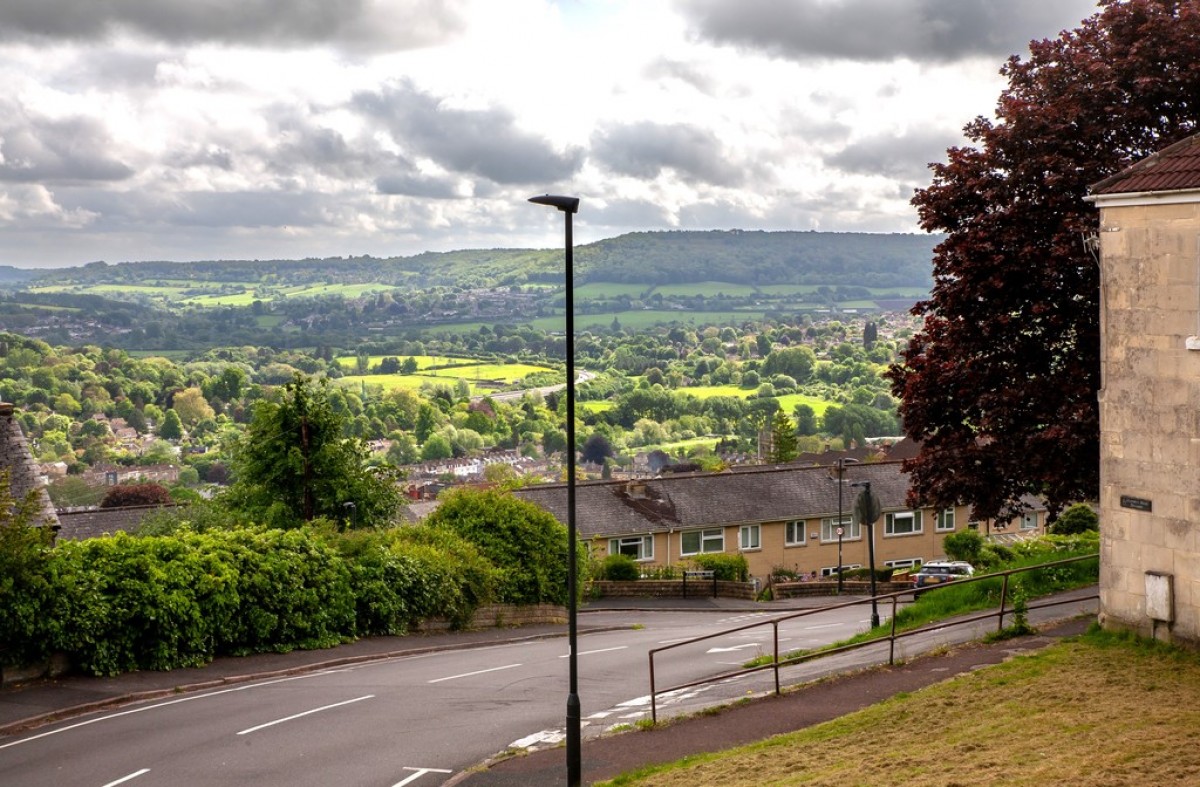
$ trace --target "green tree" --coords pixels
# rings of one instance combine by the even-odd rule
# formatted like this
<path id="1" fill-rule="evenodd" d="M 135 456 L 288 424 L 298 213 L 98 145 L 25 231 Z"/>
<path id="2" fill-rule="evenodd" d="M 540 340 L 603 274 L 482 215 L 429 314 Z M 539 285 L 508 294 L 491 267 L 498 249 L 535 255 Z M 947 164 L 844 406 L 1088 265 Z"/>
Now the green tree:
<path id="1" fill-rule="evenodd" d="M 810 436 L 818 433 L 818 420 L 814 410 L 810 405 L 804 404 L 797 404 L 793 410 L 796 426 L 796 431 L 798 435 Z"/>
<path id="2" fill-rule="evenodd" d="M 158 437 L 169 440 L 180 440 L 183 436 L 183 430 L 181 418 L 175 410 L 172 408 L 166 411 L 161 424 L 158 430 Z"/>
<path id="3" fill-rule="evenodd" d="M 343 437 L 344 421 L 331 407 L 328 380 L 315 383 L 299 373 L 273 397 L 256 402 L 246 434 L 238 442 L 233 454 L 234 483 L 225 495 L 230 505 L 254 519 L 276 527 L 293 527 L 319 517 L 340 522 L 347 503 L 354 503 L 357 526 L 383 525 L 392 521 L 402 504 L 398 473 L 390 467 L 372 468 L 368 465 L 369 451 L 360 440 Z"/>
<path id="4" fill-rule="evenodd" d="M 772 444 L 768 461 L 774 464 L 781 464 L 795 459 L 798 455 L 796 431 L 793 422 L 781 409 L 773 417 L 771 426 Z"/>
<path id="5" fill-rule="evenodd" d="M 1099 517 L 1091 507 L 1085 503 L 1077 503 L 1067 508 L 1050 526 L 1050 532 L 1056 535 L 1073 535 L 1081 533 L 1099 531 Z"/>

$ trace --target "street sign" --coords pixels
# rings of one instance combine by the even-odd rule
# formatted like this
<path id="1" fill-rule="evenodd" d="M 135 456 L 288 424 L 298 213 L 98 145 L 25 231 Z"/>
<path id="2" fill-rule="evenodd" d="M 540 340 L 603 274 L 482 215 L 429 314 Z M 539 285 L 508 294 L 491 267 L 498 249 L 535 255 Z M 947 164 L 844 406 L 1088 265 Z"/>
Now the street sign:
<path id="1" fill-rule="evenodd" d="M 844 528 L 839 526 L 836 530 L 836 535 L 840 537 L 844 535 Z"/>
<path id="2" fill-rule="evenodd" d="M 856 524 L 870 524 L 875 522 L 881 514 L 881 502 L 878 496 L 867 488 L 857 496 L 853 509 L 854 520 Z"/>

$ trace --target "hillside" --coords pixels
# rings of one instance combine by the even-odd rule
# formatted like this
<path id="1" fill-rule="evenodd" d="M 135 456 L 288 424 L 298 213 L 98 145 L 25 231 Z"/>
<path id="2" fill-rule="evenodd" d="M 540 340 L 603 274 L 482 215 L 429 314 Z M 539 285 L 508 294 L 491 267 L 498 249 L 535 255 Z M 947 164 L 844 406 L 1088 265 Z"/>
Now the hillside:
<path id="1" fill-rule="evenodd" d="M 605 282 L 648 285 L 718 281 L 757 286 L 781 284 L 928 288 L 930 281 L 930 257 L 937 238 L 925 235 L 803 232 L 728 231 L 681 231 L 632 233 L 575 248 L 576 283 Z M 365 283 L 423 289 L 436 286 L 485 287 L 530 283 L 560 283 L 562 250 L 493 249 L 454 251 L 384 259 L 369 257 L 291 260 L 101 263 L 40 273 L 31 285 L 75 284 L 84 285 L 162 282 L 262 283 L 267 280 L 297 284 L 320 282 L 344 284 Z"/>

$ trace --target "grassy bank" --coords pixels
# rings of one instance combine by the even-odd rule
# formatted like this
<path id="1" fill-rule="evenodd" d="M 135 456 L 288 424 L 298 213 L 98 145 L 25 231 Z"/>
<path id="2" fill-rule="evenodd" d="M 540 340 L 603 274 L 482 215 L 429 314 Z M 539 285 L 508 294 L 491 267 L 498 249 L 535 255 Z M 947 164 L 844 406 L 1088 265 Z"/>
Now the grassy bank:
<path id="1" fill-rule="evenodd" d="M 714 753 L 620 777 L 607 784 L 665 787 L 702 784 L 751 787 L 760 785 L 1037 784 L 1105 785 L 1197 783 L 1200 774 L 1200 658 L 1197 654 L 1094 630 L 1086 636 L 909 694 L 903 694 L 865 710 L 811 728 L 725 752 Z"/>

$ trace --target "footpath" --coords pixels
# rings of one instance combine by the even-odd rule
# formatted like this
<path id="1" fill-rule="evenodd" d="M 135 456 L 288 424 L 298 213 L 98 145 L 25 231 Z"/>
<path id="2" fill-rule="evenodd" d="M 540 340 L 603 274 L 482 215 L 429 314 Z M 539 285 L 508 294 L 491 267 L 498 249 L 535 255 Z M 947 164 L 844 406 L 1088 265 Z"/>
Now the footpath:
<path id="1" fill-rule="evenodd" d="M 725 749 L 833 719 L 904 692 L 912 691 L 1084 632 L 1092 620 L 1090 616 L 1050 624 L 1037 634 L 990 644 L 973 643 L 917 657 L 900 666 L 872 668 L 819 681 L 791 691 L 729 706 L 717 714 L 683 718 L 646 730 L 584 738 L 581 745 L 583 783 L 590 784 L 644 766 L 675 761 L 686 756 Z M 11 735 L 56 721 L 133 703 L 250 681 L 306 672 L 391 657 L 566 636 L 565 625 L 536 625 L 514 628 L 368 638 L 330 649 L 221 658 L 201 667 L 161 672 L 135 672 L 108 678 L 67 676 L 0 689 L 0 736 Z M 558 747 L 500 759 L 452 776 L 447 785 L 478 787 L 556 787 L 566 782 L 566 749 Z M 621 600 L 587 604 L 580 616 L 579 631 L 582 636 L 605 628 L 589 625 L 587 611 L 633 610 L 783 613 L 830 603 L 826 598 L 763 603 L 725 599 Z"/>

